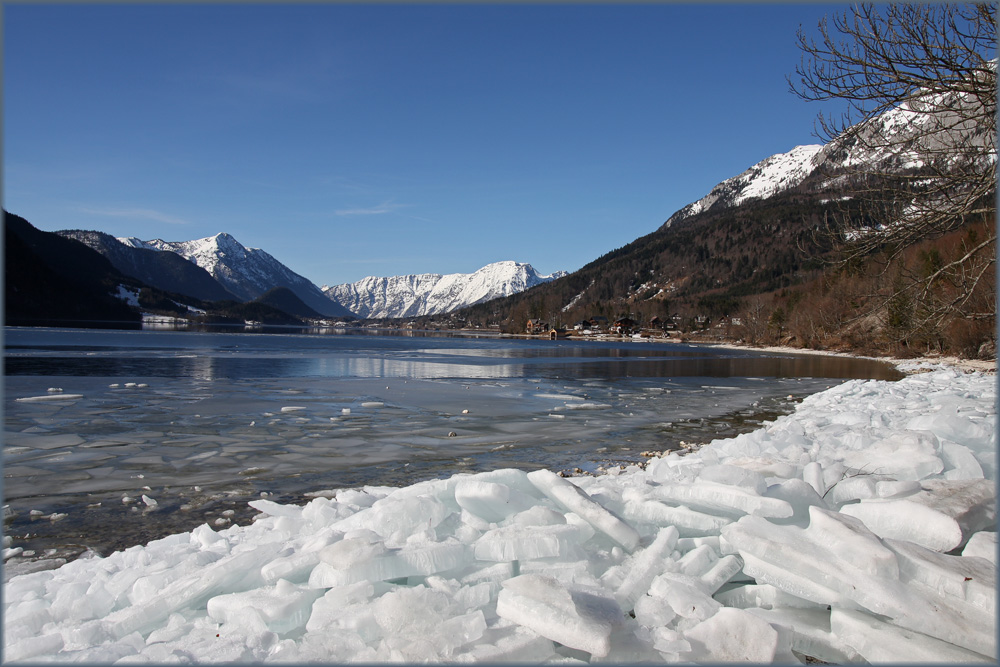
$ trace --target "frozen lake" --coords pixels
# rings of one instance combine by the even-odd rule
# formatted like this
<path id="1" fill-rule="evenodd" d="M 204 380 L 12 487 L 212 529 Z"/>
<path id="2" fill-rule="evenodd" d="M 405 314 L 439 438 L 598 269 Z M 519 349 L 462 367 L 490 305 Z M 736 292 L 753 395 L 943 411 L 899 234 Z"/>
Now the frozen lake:
<path id="1" fill-rule="evenodd" d="M 246 501 L 263 496 L 281 502 L 303 502 L 311 492 L 370 484 L 405 485 L 424 479 L 504 468 L 596 471 L 605 466 L 641 460 L 641 452 L 734 435 L 787 412 L 804 397 L 851 378 L 894 379 L 898 374 L 888 365 L 857 359 L 763 353 L 664 343 L 551 341 L 411 335 L 324 335 L 75 330 L 6 328 L 5 332 L 4 497 L 7 535 L 36 556 L 72 557 L 90 547 L 102 554 L 207 523 L 217 527 L 255 515 Z"/>

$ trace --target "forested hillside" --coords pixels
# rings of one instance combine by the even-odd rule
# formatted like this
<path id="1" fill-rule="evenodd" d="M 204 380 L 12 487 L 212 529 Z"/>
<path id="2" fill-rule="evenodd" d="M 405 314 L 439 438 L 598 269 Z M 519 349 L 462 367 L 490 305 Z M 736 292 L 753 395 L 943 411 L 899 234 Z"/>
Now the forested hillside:
<path id="1" fill-rule="evenodd" d="M 735 208 L 704 212 L 670 227 L 664 227 L 602 257 L 566 277 L 514 296 L 462 310 L 455 315 L 471 326 L 498 326 L 506 332 L 523 332 L 528 318 L 542 318 L 558 329 L 598 315 L 612 319 L 628 316 L 648 326 L 653 317 L 684 335 L 757 343 L 779 343 L 799 346 L 907 354 L 929 349 L 972 356 L 994 355 L 992 318 L 949 317 L 933 326 L 913 326 L 932 300 L 955 298 L 963 286 L 943 277 L 926 291 L 886 302 L 882 298 L 905 281 L 918 279 L 964 257 L 968 251 L 993 233 L 994 218 L 984 215 L 943 236 L 914 244 L 898 255 L 890 247 L 846 263 L 830 229 L 831 219 L 849 217 L 860 227 L 873 224 L 866 203 L 811 191 L 809 183 L 767 200 L 748 202 Z M 970 291 L 968 304 L 979 303 L 981 312 L 995 312 L 995 282 L 989 273 Z"/>

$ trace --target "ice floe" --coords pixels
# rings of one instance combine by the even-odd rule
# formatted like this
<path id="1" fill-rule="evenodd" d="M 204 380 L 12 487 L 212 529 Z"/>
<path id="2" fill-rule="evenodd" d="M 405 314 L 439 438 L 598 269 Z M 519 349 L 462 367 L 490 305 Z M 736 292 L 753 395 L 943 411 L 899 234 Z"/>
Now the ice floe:
<path id="1" fill-rule="evenodd" d="M 852 381 L 805 399 L 796 412 L 743 435 L 608 474 L 565 479 L 547 470 L 462 474 L 400 488 L 379 486 L 318 491 L 307 505 L 284 505 L 263 498 L 249 503 L 259 513 L 252 524 L 215 531 L 209 525 L 112 554 L 79 558 L 54 569 L 11 577 L 3 592 L 6 661 L 167 662 L 257 661 L 641 662 L 996 662 L 995 377 L 937 368 L 896 382 Z"/>

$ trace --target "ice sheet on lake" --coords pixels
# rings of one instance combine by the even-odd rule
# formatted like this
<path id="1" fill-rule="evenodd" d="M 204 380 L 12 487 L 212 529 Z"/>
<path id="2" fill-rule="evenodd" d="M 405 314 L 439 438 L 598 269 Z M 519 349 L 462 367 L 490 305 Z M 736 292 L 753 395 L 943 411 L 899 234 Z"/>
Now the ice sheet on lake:
<path id="1" fill-rule="evenodd" d="M 783 662 L 996 662 L 995 479 L 987 459 L 995 455 L 995 378 L 940 369 L 893 382 L 853 381 L 806 399 L 795 413 L 739 437 L 715 441 L 685 456 L 675 453 L 614 474 L 563 479 L 547 471 L 502 470 L 430 481 L 408 486 L 323 491 L 302 507 L 260 500 L 251 504 L 260 513 L 251 525 L 216 531 L 207 526 L 101 557 L 82 558 L 55 569 L 12 577 L 4 588 L 5 659 L 110 662 L 245 661 L 323 662 L 442 661 Z"/>

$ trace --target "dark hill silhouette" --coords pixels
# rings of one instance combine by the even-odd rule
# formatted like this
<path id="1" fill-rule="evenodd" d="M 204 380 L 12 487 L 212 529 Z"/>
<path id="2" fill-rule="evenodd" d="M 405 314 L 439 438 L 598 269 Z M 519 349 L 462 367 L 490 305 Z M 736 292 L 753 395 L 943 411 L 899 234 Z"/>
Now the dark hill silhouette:
<path id="1" fill-rule="evenodd" d="M 318 319 L 324 317 L 323 315 L 303 302 L 293 291 L 285 287 L 276 287 L 255 299 L 253 303 L 268 305 L 290 315 L 300 318 L 314 318 Z"/>
<path id="2" fill-rule="evenodd" d="M 116 270 L 107 259 L 80 242 L 37 229 L 22 217 L 4 211 L 5 245 L 4 250 L 5 272 L 5 294 L 4 309 L 5 323 L 9 325 L 57 325 L 70 326 L 84 322 L 110 322 L 138 324 L 141 316 L 113 294 L 121 284 L 138 290 L 142 284 Z"/>

